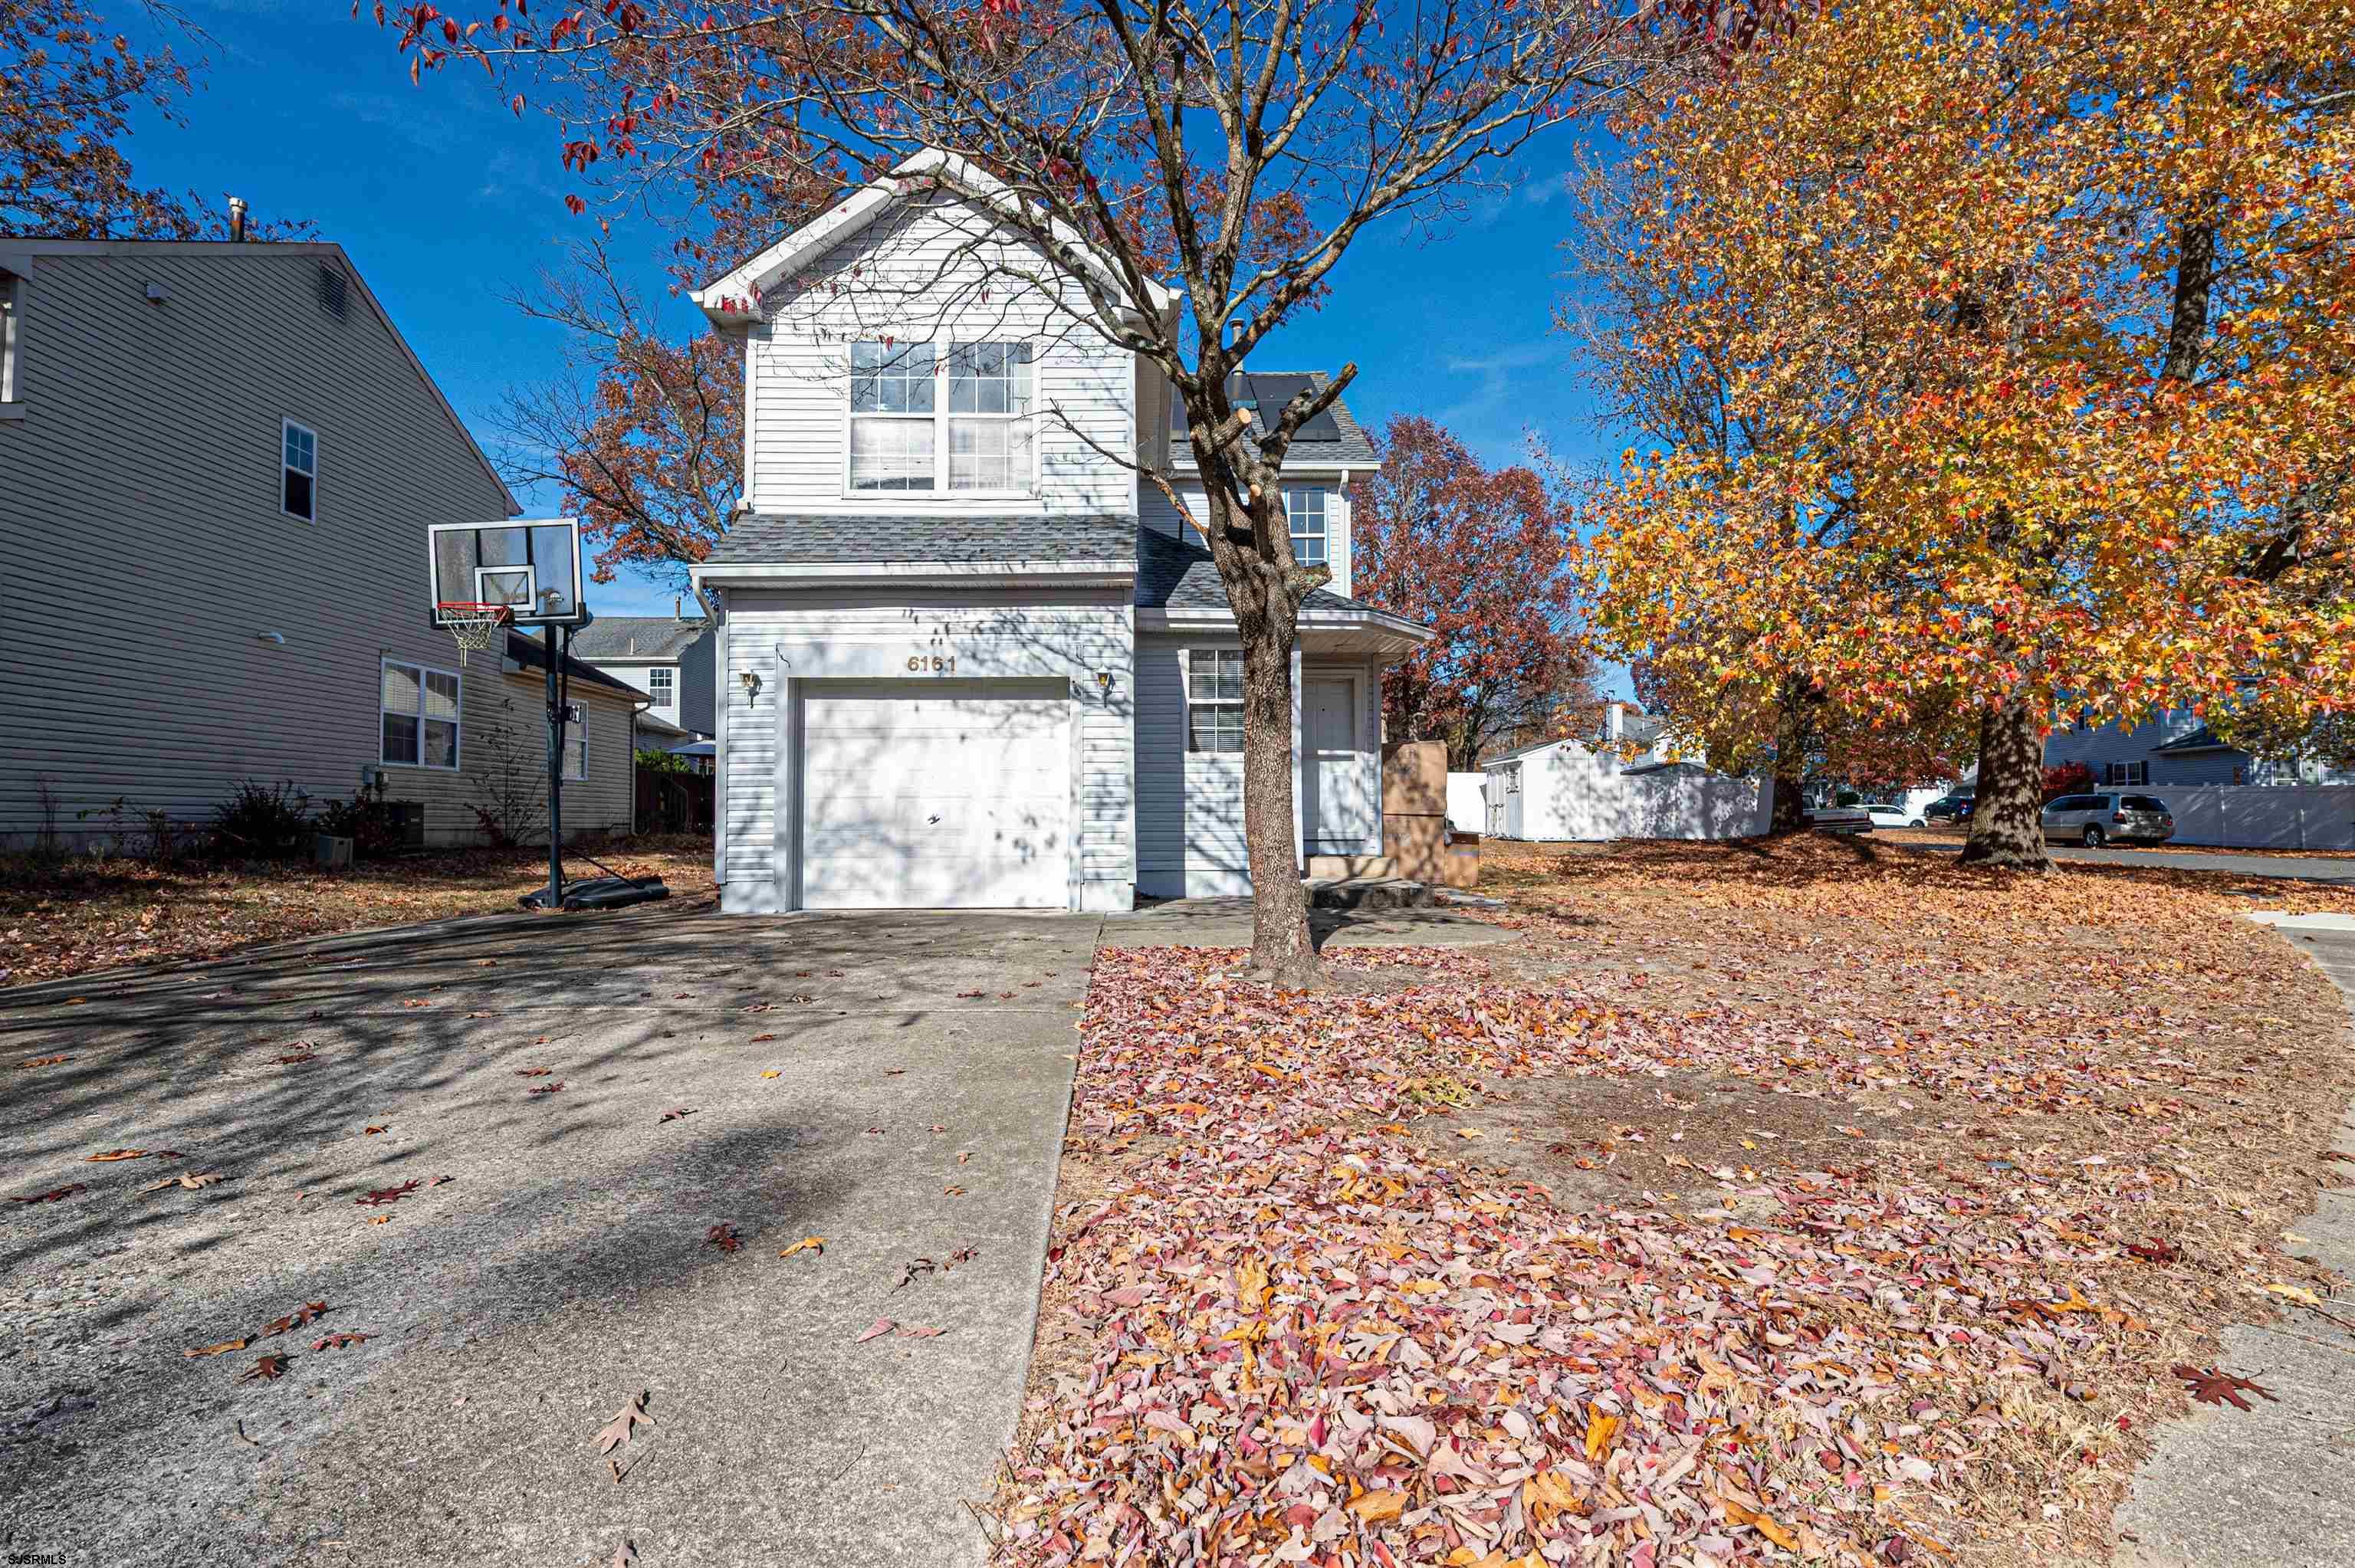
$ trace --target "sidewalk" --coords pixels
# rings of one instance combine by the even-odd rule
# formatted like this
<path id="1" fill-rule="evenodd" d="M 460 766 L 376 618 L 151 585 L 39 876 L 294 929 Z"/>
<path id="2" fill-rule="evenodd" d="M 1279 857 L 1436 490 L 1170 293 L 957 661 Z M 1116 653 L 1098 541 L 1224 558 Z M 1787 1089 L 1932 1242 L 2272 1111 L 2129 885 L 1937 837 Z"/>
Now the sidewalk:
<path id="1" fill-rule="evenodd" d="M 2113 1568 L 2312 1568 L 2355 1559 L 2355 1296 L 2342 1295 L 2319 1312 L 2286 1300 L 2276 1323 L 2225 1328 L 2218 1367 L 2263 1384 L 2276 1403 L 2251 1397 L 2252 1411 L 2201 1405 L 2166 1430 L 2115 1519 L 2120 1540 Z M 2283 1245 L 2294 1255 L 2314 1256 L 2339 1272 L 2355 1276 L 2355 1164 L 2329 1160 L 2323 1169 L 2344 1184 L 2322 1192 L 2315 1213 L 2296 1224 Z M 2280 935 L 2314 959 L 2355 1007 L 2355 930 L 2291 927 Z M 2350 1107 L 2333 1145 L 2336 1151 L 2355 1158 L 2355 1107 Z"/>

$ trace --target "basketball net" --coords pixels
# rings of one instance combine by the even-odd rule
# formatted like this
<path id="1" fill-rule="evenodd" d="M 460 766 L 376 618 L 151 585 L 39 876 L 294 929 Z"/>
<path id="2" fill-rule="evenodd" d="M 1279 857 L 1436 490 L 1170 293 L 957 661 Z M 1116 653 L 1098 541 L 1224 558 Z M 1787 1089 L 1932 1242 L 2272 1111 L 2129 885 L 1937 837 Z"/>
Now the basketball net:
<path id="1" fill-rule="evenodd" d="M 471 652 L 487 651 L 513 619 L 513 609 L 506 604 L 470 602 L 442 602 L 436 604 L 440 620 L 457 645 L 460 665 L 464 668 Z"/>

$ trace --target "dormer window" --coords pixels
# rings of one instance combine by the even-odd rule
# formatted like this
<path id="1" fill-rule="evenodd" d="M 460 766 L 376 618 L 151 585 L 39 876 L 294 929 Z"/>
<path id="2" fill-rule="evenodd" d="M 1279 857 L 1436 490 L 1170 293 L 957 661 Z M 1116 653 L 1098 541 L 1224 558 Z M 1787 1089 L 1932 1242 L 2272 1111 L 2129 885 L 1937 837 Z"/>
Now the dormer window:
<path id="1" fill-rule="evenodd" d="M 1032 420 L 1032 346 L 1025 341 L 955 343 L 942 355 L 932 344 L 860 343 L 851 345 L 848 486 L 853 493 L 955 493 L 976 496 L 1029 495 L 1034 490 L 1035 457 Z"/>
<path id="2" fill-rule="evenodd" d="M 1284 493 L 1291 546 L 1295 562 L 1302 567 L 1318 567 L 1327 565 L 1327 492 L 1321 488 L 1288 488 Z"/>

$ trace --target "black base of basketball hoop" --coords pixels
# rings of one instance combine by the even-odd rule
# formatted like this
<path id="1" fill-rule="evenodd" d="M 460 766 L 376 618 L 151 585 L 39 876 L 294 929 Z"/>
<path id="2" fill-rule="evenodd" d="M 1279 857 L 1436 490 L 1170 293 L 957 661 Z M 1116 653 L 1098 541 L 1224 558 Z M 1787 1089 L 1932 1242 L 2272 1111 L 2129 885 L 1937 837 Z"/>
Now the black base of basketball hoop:
<path id="1" fill-rule="evenodd" d="M 659 877 L 633 878 L 611 874 L 603 877 L 567 882 L 563 886 L 559 903 L 551 906 L 547 889 L 537 889 L 519 897 L 519 905 L 527 909 L 560 908 L 566 910 L 607 909 L 666 899 L 670 892 Z"/>

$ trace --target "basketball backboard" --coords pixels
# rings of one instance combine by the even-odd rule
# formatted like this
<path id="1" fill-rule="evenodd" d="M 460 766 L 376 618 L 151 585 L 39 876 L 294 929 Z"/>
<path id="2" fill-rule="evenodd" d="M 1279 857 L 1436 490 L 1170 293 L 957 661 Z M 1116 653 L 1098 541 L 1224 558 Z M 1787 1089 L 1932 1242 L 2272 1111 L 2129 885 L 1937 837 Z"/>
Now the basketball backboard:
<path id="1" fill-rule="evenodd" d="M 582 595 L 582 575 L 578 518 L 433 524 L 429 527 L 429 566 L 433 625 L 443 628 L 457 620 L 479 616 L 481 606 L 496 605 L 508 609 L 516 626 L 579 625 L 588 620 Z"/>

